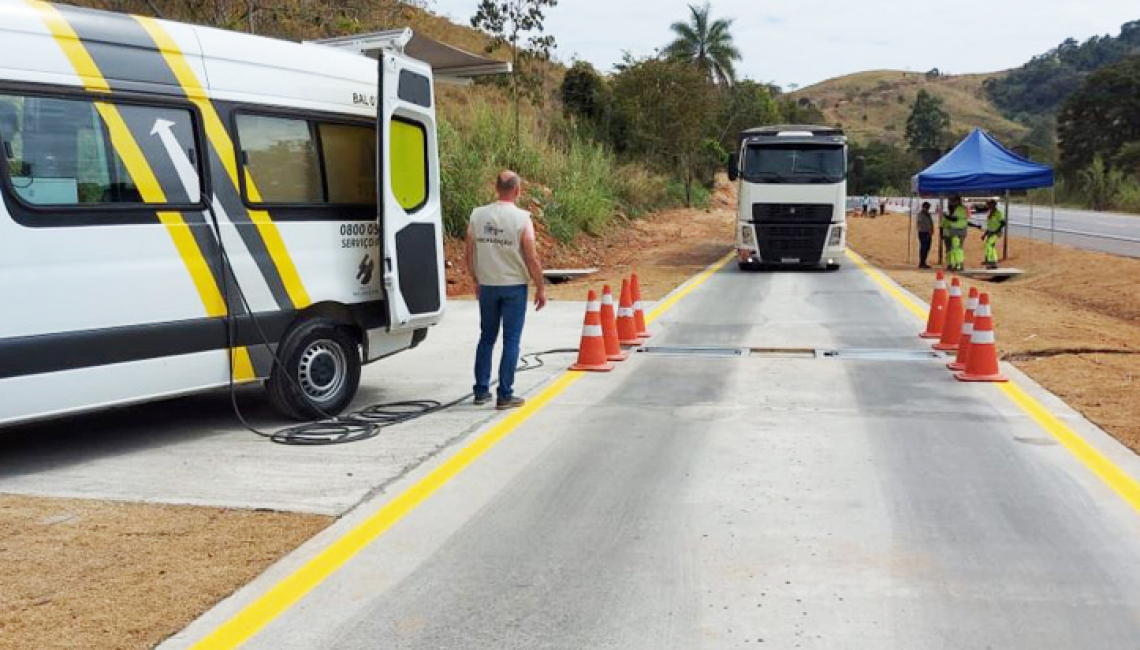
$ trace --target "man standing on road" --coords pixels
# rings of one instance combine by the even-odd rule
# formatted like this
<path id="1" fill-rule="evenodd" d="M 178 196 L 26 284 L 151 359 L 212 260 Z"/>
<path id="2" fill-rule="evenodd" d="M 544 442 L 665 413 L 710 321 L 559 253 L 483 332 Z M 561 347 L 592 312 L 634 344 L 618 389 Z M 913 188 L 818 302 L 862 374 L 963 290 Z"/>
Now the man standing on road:
<path id="1" fill-rule="evenodd" d="M 930 202 L 922 202 L 921 209 L 916 218 L 916 229 L 920 247 L 919 254 L 919 269 L 929 269 L 927 259 L 931 248 L 932 238 L 934 228 L 933 217 L 930 211 L 931 207 Z"/>
<path id="2" fill-rule="evenodd" d="M 474 403 L 480 405 L 491 401 L 490 380 L 493 351 L 501 326 L 503 333 L 503 348 L 499 367 L 496 409 L 502 410 L 521 406 L 525 401 L 512 394 L 527 303 L 528 279 L 536 285 L 535 306 L 538 311 L 546 305 L 543 271 L 537 254 L 534 226 L 529 213 L 516 205 L 521 187 L 521 178 L 514 171 L 503 171 L 496 177 L 496 189 L 499 199 L 494 203 L 476 208 L 471 215 L 466 238 L 466 253 L 468 269 L 475 281 L 481 319 L 481 334 L 476 353 L 475 370 Z"/>
<path id="3" fill-rule="evenodd" d="M 946 218 L 949 229 L 949 251 L 947 255 L 947 268 L 952 271 L 963 271 L 965 262 L 965 256 L 964 245 L 969 226 L 969 213 L 962 201 L 960 196 L 955 195 L 950 198 L 948 214 Z"/>
<path id="4" fill-rule="evenodd" d="M 997 200 L 991 199 L 987 203 L 988 215 L 983 237 L 985 244 L 985 267 L 992 269 L 998 268 L 998 257 L 997 244 L 1005 225 L 1005 216 L 997 206 Z"/>

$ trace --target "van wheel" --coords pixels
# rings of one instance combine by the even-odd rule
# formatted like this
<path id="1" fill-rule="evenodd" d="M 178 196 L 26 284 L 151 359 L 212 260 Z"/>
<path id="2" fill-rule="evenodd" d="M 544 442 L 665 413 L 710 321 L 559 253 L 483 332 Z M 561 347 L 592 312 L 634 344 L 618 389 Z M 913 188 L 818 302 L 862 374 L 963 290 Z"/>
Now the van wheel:
<path id="1" fill-rule="evenodd" d="M 328 319 L 318 318 L 305 321 L 294 327 L 283 340 L 278 350 L 278 362 L 265 386 L 272 405 L 285 416 L 298 420 L 314 420 L 338 414 L 346 408 L 355 395 L 359 384 L 361 368 L 361 358 L 357 341 L 350 331 Z"/>

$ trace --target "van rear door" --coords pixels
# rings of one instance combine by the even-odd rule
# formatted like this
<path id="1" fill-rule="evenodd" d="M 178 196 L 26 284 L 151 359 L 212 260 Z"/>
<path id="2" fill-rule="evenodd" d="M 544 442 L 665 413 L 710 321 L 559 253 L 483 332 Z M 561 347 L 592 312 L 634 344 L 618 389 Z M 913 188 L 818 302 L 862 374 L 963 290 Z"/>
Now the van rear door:
<path id="1" fill-rule="evenodd" d="M 406 331 L 426 327 L 438 321 L 444 309 L 446 283 L 444 272 L 442 211 L 440 203 L 438 149 L 431 66 L 392 51 L 384 51 L 380 57 L 378 128 L 379 220 L 382 233 L 383 278 L 389 313 L 389 330 Z"/>

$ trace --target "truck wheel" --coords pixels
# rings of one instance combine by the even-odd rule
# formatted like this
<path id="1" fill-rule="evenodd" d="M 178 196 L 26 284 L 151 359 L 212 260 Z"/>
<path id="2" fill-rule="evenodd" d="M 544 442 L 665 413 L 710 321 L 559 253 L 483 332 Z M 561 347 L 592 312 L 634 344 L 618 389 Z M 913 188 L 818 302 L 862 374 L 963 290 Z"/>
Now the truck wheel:
<path id="1" fill-rule="evenodd" d="M 273 406 L 285 416 L 298 420 L 313 420 L 336 415 L 345 409 L 354 397 L 359 384 L 361 368 L 361 358 L 357 340 L 348 329 L 324 318 L 316 318 L 301 322 L 288 333 L 278 348 L 278 360 L 266 385 L 268 395 Z"/>
<path id="2" fill-rule="evenodd" d="M 751 262 L 738 261 L 738 267 L 741 271 L 750 272 L 757 271 L 761 268 L 757 263 Z"/>

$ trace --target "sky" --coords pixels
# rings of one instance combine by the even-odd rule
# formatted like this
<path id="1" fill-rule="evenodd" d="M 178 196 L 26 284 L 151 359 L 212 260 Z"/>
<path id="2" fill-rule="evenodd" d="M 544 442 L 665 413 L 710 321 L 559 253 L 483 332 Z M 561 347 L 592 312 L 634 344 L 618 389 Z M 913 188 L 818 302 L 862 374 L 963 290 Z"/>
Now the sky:
<path id="1" fill-rule="evenodd" d="M 848 73 L 880 69 L 926 71 L 936 67 L 950 74 L 990 72 L 1016 67 L 1070 37 L 1082 41 L 1094 35 L 1117 35 L 1123 22 L 1140 19 L 1140 0 L 754 0 L 715 0 L 712 4 L 712 16 L 734 18 L 732 33 L 743 58 L 737 65 L 737 75 L 786 87 L 792 84 L 802 87 Z M 608 73 L 626 50 L 637 56 L 650 55 L 670 40 L 669 24 L 689 17 L 686 0 L 559 0 L 558 6 L 547 10 L 547 31 L 557 39 L 556 57 L 563 62 L 582 58 Z M 467 25 L 479 0 L 428 0 L 428 9 Z"/>

